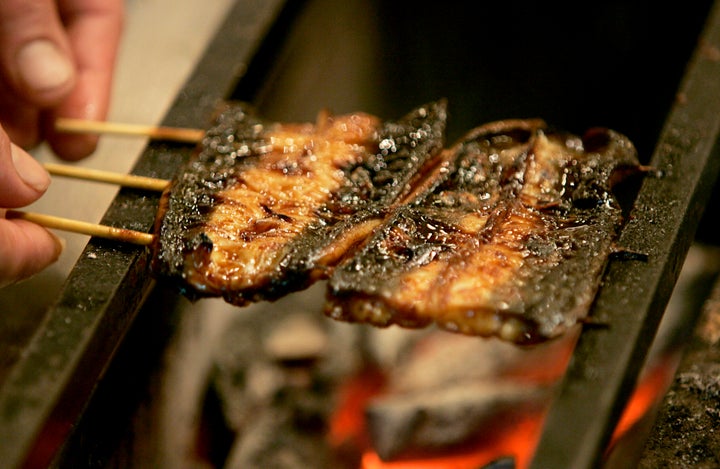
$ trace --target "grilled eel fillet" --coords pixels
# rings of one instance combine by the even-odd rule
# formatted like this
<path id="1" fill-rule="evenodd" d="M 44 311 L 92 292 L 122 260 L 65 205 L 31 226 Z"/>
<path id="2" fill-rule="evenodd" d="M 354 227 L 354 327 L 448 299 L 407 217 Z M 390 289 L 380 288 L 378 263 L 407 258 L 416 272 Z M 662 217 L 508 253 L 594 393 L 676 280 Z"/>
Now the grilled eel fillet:
<path id="1" fill-rule="evenodd" d="M 589 130 L 582 138 L 552 130 L 539 120 L 509 120 L 480 126 L 443 154 L 443 163 L 437 166 L 422 190 L 409 202 L 397 208 L 357 253 L 337 266 L 328 283 L 327 314 L 333 318 L 382 326 L 420 327 L 433 323 L 444 329 L 472 335 L 493 336 L 524 345 L 556 337 L 586 316 L 599 285 L 601 276 L 623 218 L 611 188 L 618 176 L 639 168 L 636 152 L 629 139 L 615 132 L 603 129 Z"/>
<path id="2" fill-rule="evenodd" d="M 398 200 L 409 192 L 415 175 L 427 159 L 439 153 L 443 147 L 447 104 L 441 100 L 418 108 L 396 122 L 383 122 L 375 116 L 361 113 L 334 116 L 322 112 L 315 123 L 270 123 L 257 118 L 239 103 L 228 103 L 206 134 L 196 156 L 163 195 L 155 226 L 157 241 L 154 247 L 152 269 L 156 275 L 175 282 L 188 297 L 221 296 L 236 306 L 262 300 L 272 300 L 326 277 L 330 268 L 384 218 Z"/>

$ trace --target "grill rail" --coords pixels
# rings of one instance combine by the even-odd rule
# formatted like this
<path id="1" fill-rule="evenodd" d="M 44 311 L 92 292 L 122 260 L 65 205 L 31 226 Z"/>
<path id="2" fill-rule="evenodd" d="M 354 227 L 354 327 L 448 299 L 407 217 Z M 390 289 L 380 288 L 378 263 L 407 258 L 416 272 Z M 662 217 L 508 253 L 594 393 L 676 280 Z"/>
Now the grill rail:
<path id="1" fill-rule="evenodd" d="M 591 315 L 595 322 L 608 325 L 603 328 L 588 328 L 582 334 L 556 400 L 550 410 L 531 467 L 535 469 L 558 468 L 577 469 L 598 467 L 613 430 L 634 386 L 686 255 L 695 235 L 699 221 L 717 178 L 720 162 L 720 2 L 715 2 L 677 94 L 677 98 L 666 120 L 650 164 L 660 172 L 660 177 L 647 177 L 642 185 L 629 220 L 619 239 L 619 247 L 646 255 L 647 259 L 616 259 L 611 262 Z"/>
<path id="2" fill-rule="evenodd" d="M 45 466 L 71 431 L 120 344 L 154 285 L 147 273 L 150 253 L 140 248 L 92 238 L 83 252 L 42 324 L 0 388 L 0 468 L 24 467 L 30 455 L 35 465 Z M 237 1 L 230 9 L 224 22 L 169 110 L 161 125 L 197 128 L 204 128 L 218 101 L 227 98 L 247 70 L 286 3 L 282 0 Z M 105 225 L 149 231 L 155 218 L 159 196 L 123 189 L 115 198 L 101 221 Z M 193 146 L 152 142 L 146 148 L 133 169 L 134 174 L 171 179 L 176 169 L 192 154 Z"/>
<path id="3" fill-rule="evenodd" d="M 720 68 L 720 1 L 715 3 L 650 162 L 663 176 L 646 178 L 641 187 L 629 222 L 618 243 L 627 250 L 647 255 L 646 259 L 613 259 L 591 315 L 595 321 L 609 327 L 586 329 L 581 338 L 555 403 L 550 409 L 532 468 L 596 468 L 638 375 L 718 174 L 720 162 Z M 140 249 L 92 239 L 84 251 L 37 335 L 0 390 L 0 458 L 3 467 L 20 467 L 50 418 L 72 422 L 82 411 L 82 403 L 91 398 L 95 381 L 100 378 L 154 284 L 145 273 L 149 255 Z M 204 127 L 217 100 L 227 97 L 242 77 L 261 81 L 264 73 L 248 68 L 263 52 L 269 30 L 290 1 L 238 1 L 162 123 L 169 126 Z M 109 208 L 101 223 L 148 231 L 152 225 L 158 200 L 133 190 L 122 190 Z M 141 156 L 132 173 L 168 179 L 193 149 L 186 146 L 152 142 Z M 103 258 L 103 267 L 98 270 L 97 256 Z M 88 299 L 88 285 L 92 285 L 93 297 Z"/>

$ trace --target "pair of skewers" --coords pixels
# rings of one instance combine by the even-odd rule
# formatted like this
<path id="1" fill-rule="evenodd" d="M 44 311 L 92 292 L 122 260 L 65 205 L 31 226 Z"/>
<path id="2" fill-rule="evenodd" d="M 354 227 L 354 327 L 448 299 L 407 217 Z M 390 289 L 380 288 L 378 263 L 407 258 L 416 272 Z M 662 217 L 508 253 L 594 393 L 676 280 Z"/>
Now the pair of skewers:
<path id="1" fill-rule="evenodd" d="M 198 143 L 204 137 L 204 130 L 196 129 L 152 126 L 70 119 L 61 119 L 56 122 L 56 128 L 60 131 L 74 133 L 88 133 L 139 136 L 188 143 Z M 66 218 L 19 210 L 8 209 L 5 215 L 6 219 L 24 219 L 51 229 L 55 229 L 141 245 L 149 245 L 153 243 L 155 236 L 149 233 L 97 224 Z M 47 163 L 43 166 L 52 175 L 105 183 L 149 191 L 161 192 L 169 185 L 170 181 L 162 179 L 64 165 Z"/>

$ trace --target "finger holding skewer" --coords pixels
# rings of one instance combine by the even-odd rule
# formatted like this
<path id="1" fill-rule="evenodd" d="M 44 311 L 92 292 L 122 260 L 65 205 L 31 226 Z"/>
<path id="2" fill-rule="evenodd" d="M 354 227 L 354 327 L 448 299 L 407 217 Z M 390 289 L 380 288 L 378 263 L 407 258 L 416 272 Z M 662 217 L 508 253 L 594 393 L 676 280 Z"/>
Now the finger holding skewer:
<path id="1" fill-rule="evenodd" d="M 57 260 L 62 252 L 65 242 L 40 225 L 23 220 L 2 217 L 5 210 L 0 209 L 0 288 L 7 286 L 29 277 L 39 272 Z"/>
<path id="2" fill-rule="evenodd" d="M 28 276 L 40 270 L 58 257 L 62 249 L 62 243 L 54 235 L 42 227 L 76 233 L 144 246 L 152 245 L 155 238 L 153 234 L 32 212 L 10 209 L 1 211 L 4 216 L 0 221 L 0 287 L 11 282 Z M 0 168 L 7 166 L 6 171 L 0 171 L 0 178 L 5 177 L 4 186 L 18 186 L 4 195 L 10 194 L 15 200 L 0 200 L 7 207 L 19 207 L 31 202 L 43 194 L 50 182 L 48 174 L 79 179 L 112 184 L 149 191 L 161 192 L 167 188 L 170 182 L 168 180 L 54 163 L 39 164 L 22 150 L 9 143 L 6 139 L 2 144 L 11 146 L 12 151 L 4 152 L 13 156 L 6 161 L 0 161 Z M 44 238 L 52 240 L 53 249 L 44 249 L 37 239 Z M 32 252 L 40 253 L 29 259 L 25 256 L 18 256 L 12 252 Z M 185 138 L 189 138 L 187 133 L 179 132 Z M 3 246 L 9 249 L 4 253 Z M 28 245 L 28 249 L 19 249 Z"/>
<path id="3" fill-rule="evenodd" d="M 25 220 L 44 227 L 93 236 L 145 246 L 152 244 L 154 240 L 154 235 L 147 233 L 126 229 L 96 224 L 65 218 L 31 212 L 16 210 L 7 210 L 5 216 L 6 220 Z M 171 183 L 167 180 L 142 176 L 57 164 L 45 163 L 44 167 L 49 174 L 118 185 L 126 187 L 161 192 Z"/>
<path id="4" fill-rule="evenodd" d="M 106 239 L 115 240 L 145 246 L 152 244 L 155 238 L 153 234 L 128 229 L 96 224 L 70 219 L 42 214 L 17 210 L 7 210 L 5 216 L 6 220 L 26 220 L 45 227 L 65 231 L 99 237 Z"/>
<path id="5" fill-rule="evenodd" d="M 144 246 L 150 246 L 156 237 L 152 234 L 128 229 L 97 224 L 49 215 L 12 209 L 4 210 L 4 218 L 0 220 L 0 287 L 39 271 L 58 257 L 62 249 L 62 244 L 56 236 L 42 228 L 48 228 Z M 168 185 L 169 181 L 160 179 L 54 164 L 44 164 L 45 169 L 51 174 L 122 185 L 123 186 L 162 192 Z M 45 249 L 43 244 L 37 240 L 42 238 L 50 238 L 53 249 Z M 35 252 L 36 256 L 18 256 L 16 252 Z M 43 167 L 34 162 L 34 168 L 42 172 Z M 10 204 L 17 207 L 22 204 Z"/>
<path id="6" fill-rule="evenodd" d="M 155 238 L 153 234 L 48 215 L 12 209 L 0 210 L 0 287 L 27 277 L 41 270 L 58 258 L 63 248 L 63 242 L 45 228 L 54 229 L 144 246 L 151 245 Z M 9 191 L 0 193 L 0 206 L 20 207 L 33 201 L 42 195 L 50 182 L 49 174 L 112 184 L 145 190 L 161 192 L 170 184 L 168 180 L 51 163 L 40 165 L 29 155 L 5 139 L 1 144 L 10 145 L 11 151 L 1 152 L 6 158 L 0 158 L 0 181 Z"/>
<path id="7" fill-rule="evenodd" d="M 4 210 L 0 209 L 0 288 L 39 272 L 57 259 L 62 251 L 62 242 L 50 232 L 35 224 L 20 220 L 11 220 L 4 217 Z M 34 158 L 20 148 L 10 143 L 7 134 L 0 129 L 0 207 L 20 207 L 30 204 L 42 196 L 50 183 L 49 175 Z"/>
<path id="8" fill-rule="evenodd" d="M 45 126 L 57 116 L 81 116 L 100 120 L 106 115 L 109 102 L 114 64 L 122 27 L 124 2 L 120 0 L 42 1 L 1 0 L 0 8 L 0 116 L 0 286 L 8 285 L 38 272 L 57 259 L 62 249 L 62 243 L 46 229 L 25 220 L 7 219 L 3 209 L 23 207 L 39 199 L 45 192 L 50 181 L 47 172 L 29 155 L 19 148 L 32 148 L 45 139 L 57 156 L 76 161 L 94 152 L 97 138 L 90 136 L 55 135 Z"/>

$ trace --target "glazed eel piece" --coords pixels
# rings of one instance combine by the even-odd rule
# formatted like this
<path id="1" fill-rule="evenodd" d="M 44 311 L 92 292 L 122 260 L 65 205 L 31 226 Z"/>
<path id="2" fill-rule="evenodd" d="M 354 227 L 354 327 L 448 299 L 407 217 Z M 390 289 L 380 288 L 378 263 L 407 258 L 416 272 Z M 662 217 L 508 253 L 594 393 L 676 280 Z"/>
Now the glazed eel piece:
<path id="1" fill-rule="evenodd" d="M 507 120 L 480 126 L 443 154 L 443 162 L 413 200 L 397 208 L 355 255 L 339 264 L 329 280 L 326 314 L 335 319 L 385 326 L 422 327 L 433 323 L 444 329 L 472 335 L 493 336 L 520 344 L 533 344 L 558 336 L 586 317 L 600 282 L 601 276 L 622 222 L 622 212 L 611 190 L 619 177 L 639 169 L 635 148 L 627 138 L 609 129 L 591 129 L 582 137 L 551 129 L 541 120 Z"/>
<path id="2" fill-rule="evenodd" d="M 378 225 L 397 201 L 409 192 L 419 168 L 443 149 L 446 118 L 446 102 L 438 101 L 417 108 L 399 120 L 390 122 L 362 112 L 336 116 L 321 111 L 315 123 L 286 123 L 268 122 L 257 117 L 240 103 L 226 103 L 200 145 L 197 154 L 163 194 L 155 226 L 157 241 L 153 247 L 152 271 L 160 278 L 172 281 L 191 299 L 220 295 L 235 306 L 261 300 L 273 300 L 328 276 L 329 270 L 356 244 Z"/>

